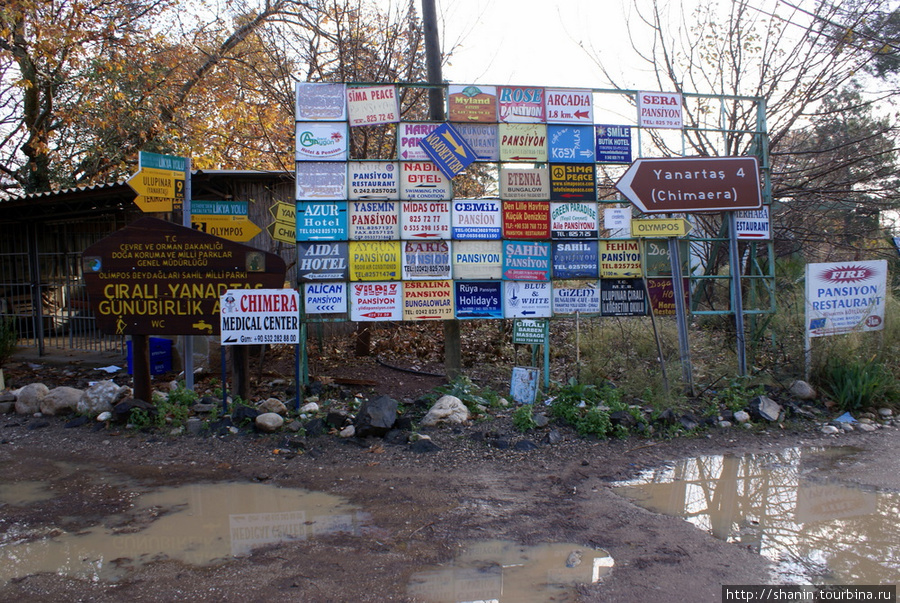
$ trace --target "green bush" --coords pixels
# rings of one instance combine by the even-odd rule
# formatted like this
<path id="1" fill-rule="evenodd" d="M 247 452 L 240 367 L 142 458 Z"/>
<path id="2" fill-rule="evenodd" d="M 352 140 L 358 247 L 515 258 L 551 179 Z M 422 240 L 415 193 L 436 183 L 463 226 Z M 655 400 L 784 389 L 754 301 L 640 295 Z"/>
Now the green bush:
<path id="1" fill-rule="evenodd" d="M 538 427 L 533 415 L 533 409 L 531 405 L 522 405 L 513 412 L 511 418 L 514 427 L 523 433 Z"/>
<path id="2" fill-rule="evenodd" d="M 865 409 L 876 404 L 896 404 L 900 396 L 900 388 L 896 378 L 884 364 L 876 358 L 847 360 L 841 358 L 833 357 L 828 359 L 820 371 L 817 382 L 829 393 L 841 410 L 853 412 Z"/>
<path id="3" fill-rule="evenodd" d="M 18 337 L 16 327 L 16 320 L 12 317 L 0 318 L 0 365 L 6 362 L 16 350 Z"/>

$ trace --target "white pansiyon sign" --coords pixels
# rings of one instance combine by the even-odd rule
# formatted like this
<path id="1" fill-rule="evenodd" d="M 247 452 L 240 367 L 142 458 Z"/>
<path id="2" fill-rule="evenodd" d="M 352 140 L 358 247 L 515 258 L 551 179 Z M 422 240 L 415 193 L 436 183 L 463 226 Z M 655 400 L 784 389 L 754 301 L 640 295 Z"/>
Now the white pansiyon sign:
<path id="1" fill-rule="evenodd" d="M 861 331 L 871 331 L 883 329 L 884 321 L 887 274 L 887 260 L 871 261 L 855 261 L 831 263 L 811 263 L 806 266 L 806 327 L 809 338 Z"/>

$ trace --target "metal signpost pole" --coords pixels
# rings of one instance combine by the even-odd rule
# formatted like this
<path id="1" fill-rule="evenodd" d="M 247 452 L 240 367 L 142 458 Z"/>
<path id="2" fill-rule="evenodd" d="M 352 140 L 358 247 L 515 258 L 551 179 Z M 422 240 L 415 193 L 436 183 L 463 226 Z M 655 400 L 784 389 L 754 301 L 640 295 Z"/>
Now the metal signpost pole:
<path id="1" fill-rule="evenodd" d="M 683 378 L 690 396 L 694 396 L 694 389 L 692 373 L 692 366 L 688 335 L 686 311 L 684 300 L 683 278 L 680 254 L 680 239 L 669 236 L 668 241 L 672 274 L 672 279 L 679 344 Z"/>
<path id="2" fill-rule="evenodd" d="M 733 306 L 735 316 L 736 342 L 739 376 L 747 376 L 747 370 L 745 336 L 741 282 L 741 270 L 736 225 L 736 211 L 727 212 L 729 224 L 729 256 L 731 267 L 731 282 Z"/>
<path id="3" fill-rule="evenodd" d="M 185 378 L 185 390 L 193 390 L 194 386 L 193 345 L 193 335 L 183 335 L 183 363 Z M 191 219 L 192 215 L 191 208 L 191 197 L 192 193 L 191 182 L 191 161 L 190 157 L 185 157 L 185 184 L 183 205 L 182 212 L 182 225 L 189 228 L 192 226 Z"/>

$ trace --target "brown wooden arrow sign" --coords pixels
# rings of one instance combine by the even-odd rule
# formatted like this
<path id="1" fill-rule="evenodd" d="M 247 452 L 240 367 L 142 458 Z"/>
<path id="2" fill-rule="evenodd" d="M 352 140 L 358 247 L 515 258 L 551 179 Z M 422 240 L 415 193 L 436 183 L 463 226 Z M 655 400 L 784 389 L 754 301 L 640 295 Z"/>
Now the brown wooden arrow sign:
<path id="1" fill-rule="evenodd" d="M 635 160 L 615 186 L 623 195 L 644 213 L 712 212 L 757 209 L 761 207 L 762 202 L 758 164 L 756 157 L 684 157 L 660 159 L 644 158 Z"/>

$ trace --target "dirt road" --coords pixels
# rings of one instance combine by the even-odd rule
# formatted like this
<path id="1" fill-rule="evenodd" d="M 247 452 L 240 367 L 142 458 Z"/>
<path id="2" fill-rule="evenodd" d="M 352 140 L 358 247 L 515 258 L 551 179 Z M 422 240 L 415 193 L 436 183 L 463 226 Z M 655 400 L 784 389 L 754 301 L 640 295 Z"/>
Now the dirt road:
<path id="1" fill-rule="evenodd" d="M 829 469 L 838 477 L 868 486 L 900 490 L 900 440 L 897 429 L 885 428 L 871 434 L 851 433 L 836 438 L 811 431 L 787 432 L 776 427 L 759 434 L 736 429 L 713 430 L 699 437 L 668 440 L 585 440 L 567 431 L 565 441 L 524 452 L 490 445 L 492 431 L 509 434 L 507 417 L 462 428 L 439 428 L 429 433 L 439 450 L 424 453 L 378 440 L 350 441 L 327 435 L 286 442 L 283 435 L 174 436 L 130 432 L 121 428 L 65 427 L 65 418 L 38 419 L 11 414 L 0 417 L 0 488 L 18 491 L 31 484 L 39 494 L 2 505 L 0 543 L 10 579 L 0 587 L 0 599 L 7 601 L 351 601 L 420 601 L 408 586 L 424 573 L 448 566 L 466 542 L 503 540 L 529 546 L 562 542 L 605 550 L 615 563 L 611 573 L 596 584 L 572 588 L 555 600 L 606 601 L 720 601 L 722 584 L 763 584 L 770 579 L 767 560 L 746 547 L 721 541 L 686 522 L 646 511 L 615 493 L 609 484 L 668 461 L 705 454 L 738 454 L 780 450 L 788 447 L 850 445 L 860 448 L 850 462 Z M 81 533 L 136 534 L 178 510 L 141 502 L 141 496 L 180 487 L 222 483 L 297 488 L 334 495 L 354 509 L 351 530 L 315 532 L 201 566 L 165 558 L 154 560 L 128 549 L 92 563 L 122 570 L 109 580 L 101 570 L 79 574 L 32 573 L 27 565 L 43 554 L 40 542 Z M 541 432 L 527 436 L 540 444 Z M 238 520 L 231 516 L 232 536 Z"/>

